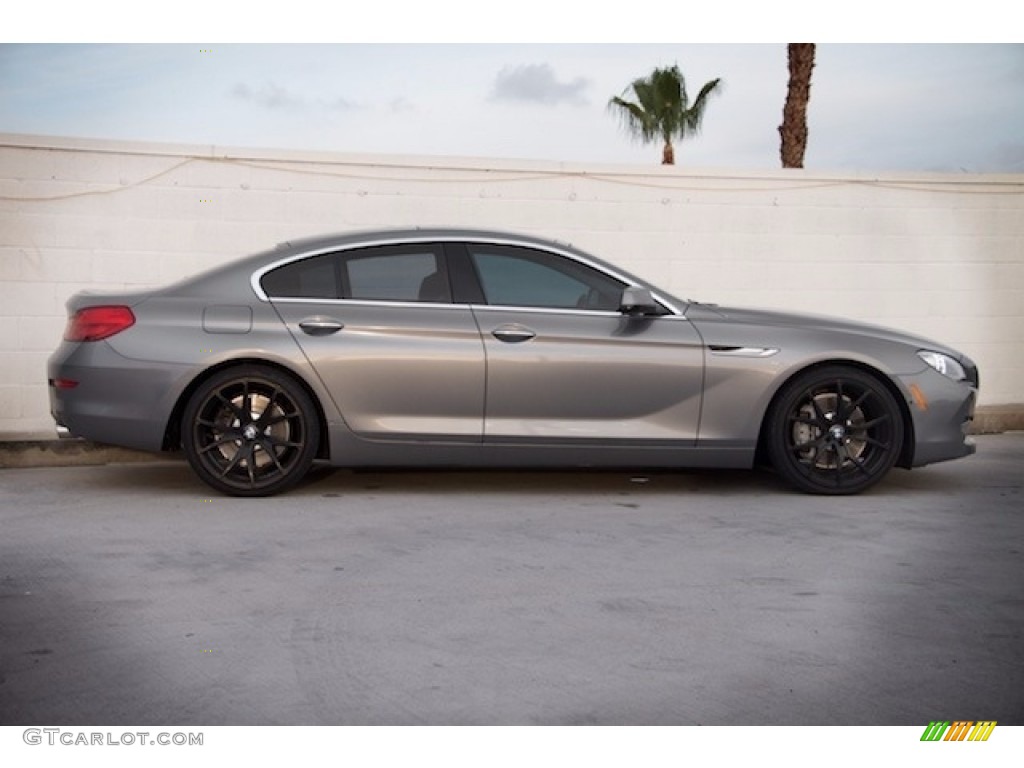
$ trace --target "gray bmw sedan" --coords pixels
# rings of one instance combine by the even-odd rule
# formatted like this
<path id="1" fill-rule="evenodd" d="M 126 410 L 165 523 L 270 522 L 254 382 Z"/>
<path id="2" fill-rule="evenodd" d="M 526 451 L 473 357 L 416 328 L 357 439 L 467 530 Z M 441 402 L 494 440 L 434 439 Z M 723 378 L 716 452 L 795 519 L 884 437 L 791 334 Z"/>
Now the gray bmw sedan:
<path id="1" fill-rule="evenodd" d="M 68 328 L 48 367 L 51 407 L 60 434 L 149 451 L 182 450 L 200 478 L 218 491 L 243 497 L 278 493 L 299 482 L 316 460 L 343 467 L 751 467 L 764 460 L 797 490 L 823 494 L 859 493 L 881 480 L 893 466 L 910 468 L 974 453 L 966 428 L 973 415 L 979 383 L 977 367 L 966 356 L 939 343 L 887 329 L 834 319 L 721 307 L 682 300 L 574 247 L 517 235 L 469 230 L 414 230 L 349 234 L 290 242 L 162 289 L 136 294 L 77 294 L 68 301 Z"/>

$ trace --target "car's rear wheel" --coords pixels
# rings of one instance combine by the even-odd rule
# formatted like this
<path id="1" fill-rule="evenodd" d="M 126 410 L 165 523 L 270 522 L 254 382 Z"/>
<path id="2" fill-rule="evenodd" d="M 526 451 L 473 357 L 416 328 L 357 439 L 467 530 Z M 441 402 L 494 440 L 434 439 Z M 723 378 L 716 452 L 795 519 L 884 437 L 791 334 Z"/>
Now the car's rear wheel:
<path id="1" fill-rule="evenodd" d="M 308 394 L 293 378 L 272 368 L 261 366 L 243 366 L 220 371 L 206 381 L 193 393 L 184 412 L 181 431 L 184 451 L 194 471 L 204 482 L 223 493 L 239 496 L 264 496 L 276 494 L 294 485 L 307 473 L 317 453 L 319 432 L 316 409 Z"/>
<path id="2" fill-rule="evenodd" d="M 768 418 L 766 439 L 769 456 L 775 469 L 791 484 L 804 492 L 835 495 L 858 493 L 872 486 L 884 477 L 894 464 L 901 451 L 904 429 L 900 408 L 894 397 L 881 381 L 869 373 L 853 367 L 836 365 L 810 370 L 788 383 L 776 398 Z"/>

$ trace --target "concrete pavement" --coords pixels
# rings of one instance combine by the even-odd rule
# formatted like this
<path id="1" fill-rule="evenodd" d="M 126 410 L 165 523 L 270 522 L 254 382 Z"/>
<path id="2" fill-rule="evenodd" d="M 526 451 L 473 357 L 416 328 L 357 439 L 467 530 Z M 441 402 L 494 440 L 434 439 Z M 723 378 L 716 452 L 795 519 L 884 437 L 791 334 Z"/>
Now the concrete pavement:
<path id="1" fill-rule="evenodd" d="M 925 724 L 934 719 L 984 719 L 1024 725 L 1024 433 L 980 436 L 978 456 L 910 472 L 896 470 L 880 487 L 860 497 L 829 499 L 792 494 L 765 472 L 601 473 L 362 473 L 320 471 L 292 493 L 269 500 L 241 500 L 212 495 L 181 462 L 0 470 L 0 725 L 469 724 Z"/>

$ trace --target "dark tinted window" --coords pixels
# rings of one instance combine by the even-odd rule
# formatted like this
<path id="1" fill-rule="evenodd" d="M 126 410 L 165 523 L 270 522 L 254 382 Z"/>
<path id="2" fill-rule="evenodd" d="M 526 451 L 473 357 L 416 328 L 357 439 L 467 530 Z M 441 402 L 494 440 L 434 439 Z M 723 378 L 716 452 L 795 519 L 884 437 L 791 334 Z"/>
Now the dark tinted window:
<path id="1" fill-rule="evenodd" d="M 285 298 L 378 300 L 447 303 L 451 301 L 451 292 L 440 247 L 432 244 L 420 245 L 383 246 L 352 250 L 318 256 L 284 265 L 264 275 L 260 284 L 270 298 Z"/>
<path id="2" fill-rule="evenodd" d="M 328 254 L 284 265 L 264 275 L 261 280 L 261 285 L 265 293 L 270 297 L 335 299 L 339 296 L 336 275 L 334 255 Z"/>
<path id="3" fill-rule="evenodd" d="M 359 252 L 343 258 L 343 269 L 347 288 L 345 298 L 376 300 L 450 302 L 450 292 L 448 282 L 435 250 L 431 247 L 404 247 L 398 248 L 382 248 Z"/>
<path id="4" fill-rule="evenodd" d="M 520 247 L 479 244 L 469 244 L 469 252 L 478 275 L 488 304 L 513 306 L 603 310 L 614 311 L 619 308 L 622 290 L 625 284 L 597 270 L 570 259 L 553 254 Z"/>

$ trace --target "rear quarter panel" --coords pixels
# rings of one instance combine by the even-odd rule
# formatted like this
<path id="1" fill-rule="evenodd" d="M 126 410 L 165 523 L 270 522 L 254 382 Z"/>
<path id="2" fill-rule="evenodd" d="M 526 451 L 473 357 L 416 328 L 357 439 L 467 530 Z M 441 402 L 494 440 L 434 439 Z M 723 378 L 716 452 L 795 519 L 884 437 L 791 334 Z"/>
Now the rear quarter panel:
<path id="1" fill-rule="evenodd" d="M 208 371 L 235 363 L 256 361 L 270 363 L 283 368 L 306 383 L 320 402 L 329 423 L 341 420 L 318 378 L 289 332 L 271 306 L 254 299 L 249 302 L 217 302 L 210 299 L 157 294 L 133 306 L 138 321 L 134 327 L 106 341 L 113 352 L 142 368 L 160 372 L 166 383 L 162 391 L 152 393 L 153 418 L 166 427 L 183 395 L 187 395 L 193 383 Z"/>

